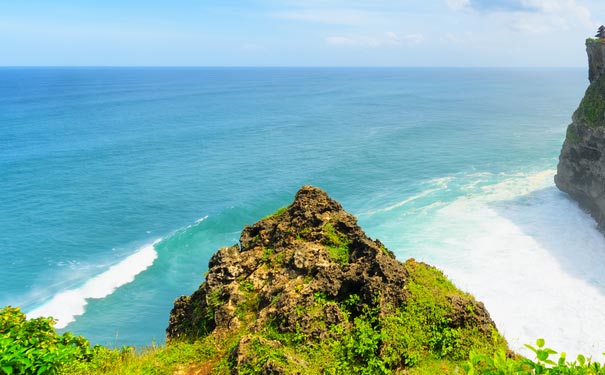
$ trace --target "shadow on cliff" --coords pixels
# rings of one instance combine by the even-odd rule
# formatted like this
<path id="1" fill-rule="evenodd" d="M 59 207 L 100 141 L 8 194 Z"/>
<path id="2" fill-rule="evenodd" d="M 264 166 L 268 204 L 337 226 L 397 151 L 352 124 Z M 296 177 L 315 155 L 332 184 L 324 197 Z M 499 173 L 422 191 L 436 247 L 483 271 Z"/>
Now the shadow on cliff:
<path id="1" fill-rule="evenodd" d="M 527 238 L 528 243 L 535 247 L 535 251 L 545 251 L 557 262 L 561 270 L 572 277 L 583 281 L 599 290 L 601 294 L 605 295 L 605 237 L 597 228 L 595 220 L 564 193 L 553 186 L 507 201 L 494 202 L 489 205 L 503 218 L 515 225 Z M 540 265 L 536 264 L 536 272 L 540 272 Z"/>

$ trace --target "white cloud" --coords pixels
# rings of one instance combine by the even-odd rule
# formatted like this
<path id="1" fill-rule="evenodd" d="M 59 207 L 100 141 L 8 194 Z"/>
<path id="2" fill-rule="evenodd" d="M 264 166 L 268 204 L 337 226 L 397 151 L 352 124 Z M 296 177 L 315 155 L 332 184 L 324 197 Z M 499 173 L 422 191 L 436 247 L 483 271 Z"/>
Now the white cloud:
<path id="1" fill-rule="evenodd" d="M 385 37 L 393 41 L 400 41 L 400 39 L 398 35 L 394 32 L 390 31 L 385 33 Z"/>
<path id="2" fill-rule="evenodd" d="M 412 45 L 417 45 L 422 43 L 425 41 L 425 37 L 421 34 L 417 33 L 413 34 L 408 34 L 401 37 L 396 32 L 389 31 L 380 36 L 331 36 L 325 39 L 327 44 L 333 45 L 348 46 L 371 47 L 375 48 L 382 47 L 395 47 L 403 45 L 401 44 Z"/>
<path id="3" fill-rule="evenodd" d="M 353 37 L 347 36 L 331 36 L 326 39 L 326 43 L 332 45 L 349 46 L 372 47 L 374 48 L 384 46 L 383 40 L 378 38 L 365 36 L 357 36 Z"/>
<path id="4" fill-rule="evenodd" d="M 593 26 L 594 22 L 592 19 L 591 14 L 588 8 L 582 5 L 578 4 L 576 0 L 521 0 L 521 3 L 524 7 L 537 9 L 541 13 L 545 15 L 554 15 L 566 20 L 570 20 L 570 19 L 579 21 L 588 27 Z"/>
<path id="5" fill-rule="evenodd" d="M 447 5 L 452 9 L 457 10 L 463 9 L 469 6 L 470 2 L 470 0 L 446 0 Z"/>
<path id="6" fill-rule="evenodd" d="M 425 38 L 424 35 L 417 33 L 413 34 L 409 34 L 404 36 L 404 39 L 408 45 L 417 45 L 421 44 L 425 42 Z"/>
<path id="7" fill-rule="evenodd" d="M 500 24 L 513 31 L 531 34 L 538 34 L 581 27 L 587 29 L 595 27 L 595 23 L 592 19 L 590 10 L 576 0 L 452 0 L 446 0 L 449 7 L 456 10 L 465 9 L 475 10 L 475 16 L 488 17 L 496 25 Z"/>
<path id="8" fill-rule="evenodd" d="M 327 24 L 346 25 L 359 25 L 365 23 L 368 19 L 372 17 L 372 13 L 353 10 L 347 10 L 343 9 L 339 10 L 313 9 L 301 9 L 301 10 L 277 12 L 278 13 L 273 13 L 273 17 L 290 20 L 314 22 Z"/>
<path id="9" fill-rule="evenodd" d="M 348 46 L 356 45 L 360 42 L 358 38 L 354 38 L 341 36 L 331 36 L 326 38 L 326 43 L 332 45 L 350 45 Z"/>

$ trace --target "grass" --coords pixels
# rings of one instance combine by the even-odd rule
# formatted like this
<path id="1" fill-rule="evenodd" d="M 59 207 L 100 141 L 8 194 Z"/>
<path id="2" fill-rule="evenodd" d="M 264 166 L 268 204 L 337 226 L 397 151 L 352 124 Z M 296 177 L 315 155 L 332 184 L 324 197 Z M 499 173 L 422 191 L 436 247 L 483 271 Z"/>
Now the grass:
<path id="1" fill-rule="evenodd" d="M 350 242 L 347 237 L 340 233 L 336 231 L 332 224 L 328 223 L 323 226 L 322 230 L 325 237 L 324 244 L 327 248 L 330 256 L 334 261 L 342 265 L 348 263 L 349 261 L 350 252 L 349 248 Z"/>
<path id="2" fill-rule="evenodd" d="M 287 206 L 285 206 L 278 209 L 278 210 L 273 213 L 268 215 L 261 220 L 271 219 L 275 219 L 281 217 L 286 212 L 287 208 Z"/>

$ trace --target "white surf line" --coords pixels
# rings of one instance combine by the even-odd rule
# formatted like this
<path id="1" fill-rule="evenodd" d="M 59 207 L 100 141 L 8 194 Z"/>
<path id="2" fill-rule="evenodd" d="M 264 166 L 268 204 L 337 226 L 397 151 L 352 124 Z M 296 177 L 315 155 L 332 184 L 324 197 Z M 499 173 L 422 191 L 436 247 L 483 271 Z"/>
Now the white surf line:
<path id="1" fill-rule="evenodd" d="M 88 280 L 80 287 L 60 292 L 53 296 L 51 300 L 36 308 L 26 314 L 28 318 L 45 317 L 52 316 L 57 322 L 55 328 L 63 328 L 85 312 L 85 308 L 88 299 L 100 299 L 106 297 L 111 294 L 120 287 L 133 281 L 137 275 L 143 272 L 153 264 L 158 255 L 154 247 L 161 239 L 157 239 L 151 244 L 141 247 L 133 254 L 127 257 L 118 263 L 110 267 L 104 272 Z"/>
<path id="2" fill-rule="evenodd" d="M 446 177 L 442 178 L 439 178 L 429 181 L 438 186 L 436 187 L 425 190 L 404 200 L 385 207 L 372 210 L 357 214 L 357 216 L 369 215 L 373 215 L 377 213 L 383 212 L 387 212 L 406 205 L 411 202 L 425 197 L 435 192 L 443 190 L 447 188 L 449 183 L 454 177 Z"/>

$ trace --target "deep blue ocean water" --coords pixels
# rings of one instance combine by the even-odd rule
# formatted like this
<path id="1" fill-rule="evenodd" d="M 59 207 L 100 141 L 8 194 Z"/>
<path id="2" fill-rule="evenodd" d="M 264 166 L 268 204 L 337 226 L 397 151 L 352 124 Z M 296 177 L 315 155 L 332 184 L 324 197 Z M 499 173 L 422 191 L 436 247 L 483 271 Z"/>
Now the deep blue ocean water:
<path id="1" fill-rule="evenodd" d="M 485 302 L 495 321 L 514 346 L 542 337 L 566 350 L 601 353 L 605 348 L 605 245 L 592 220 L 553 186 L 552 179 L 566 127 L 588 84 L 585 69 L 419 69 L 71 68 L 0 68 L 0 305 L 20 306 L 32 316 L 53 315 L 64 328 L 102 344 L 140 346 L 162 341 L 174 298 L 193 292 L 202 281 L 210 255 L 220 247 L 237 243 L 241 228 L 290 203 L 300 185 L 319 185 L 354 214 L 369 235 L 382 240 L 402 260 L 413 257 L 441 267 L 456 283 Z"/>

